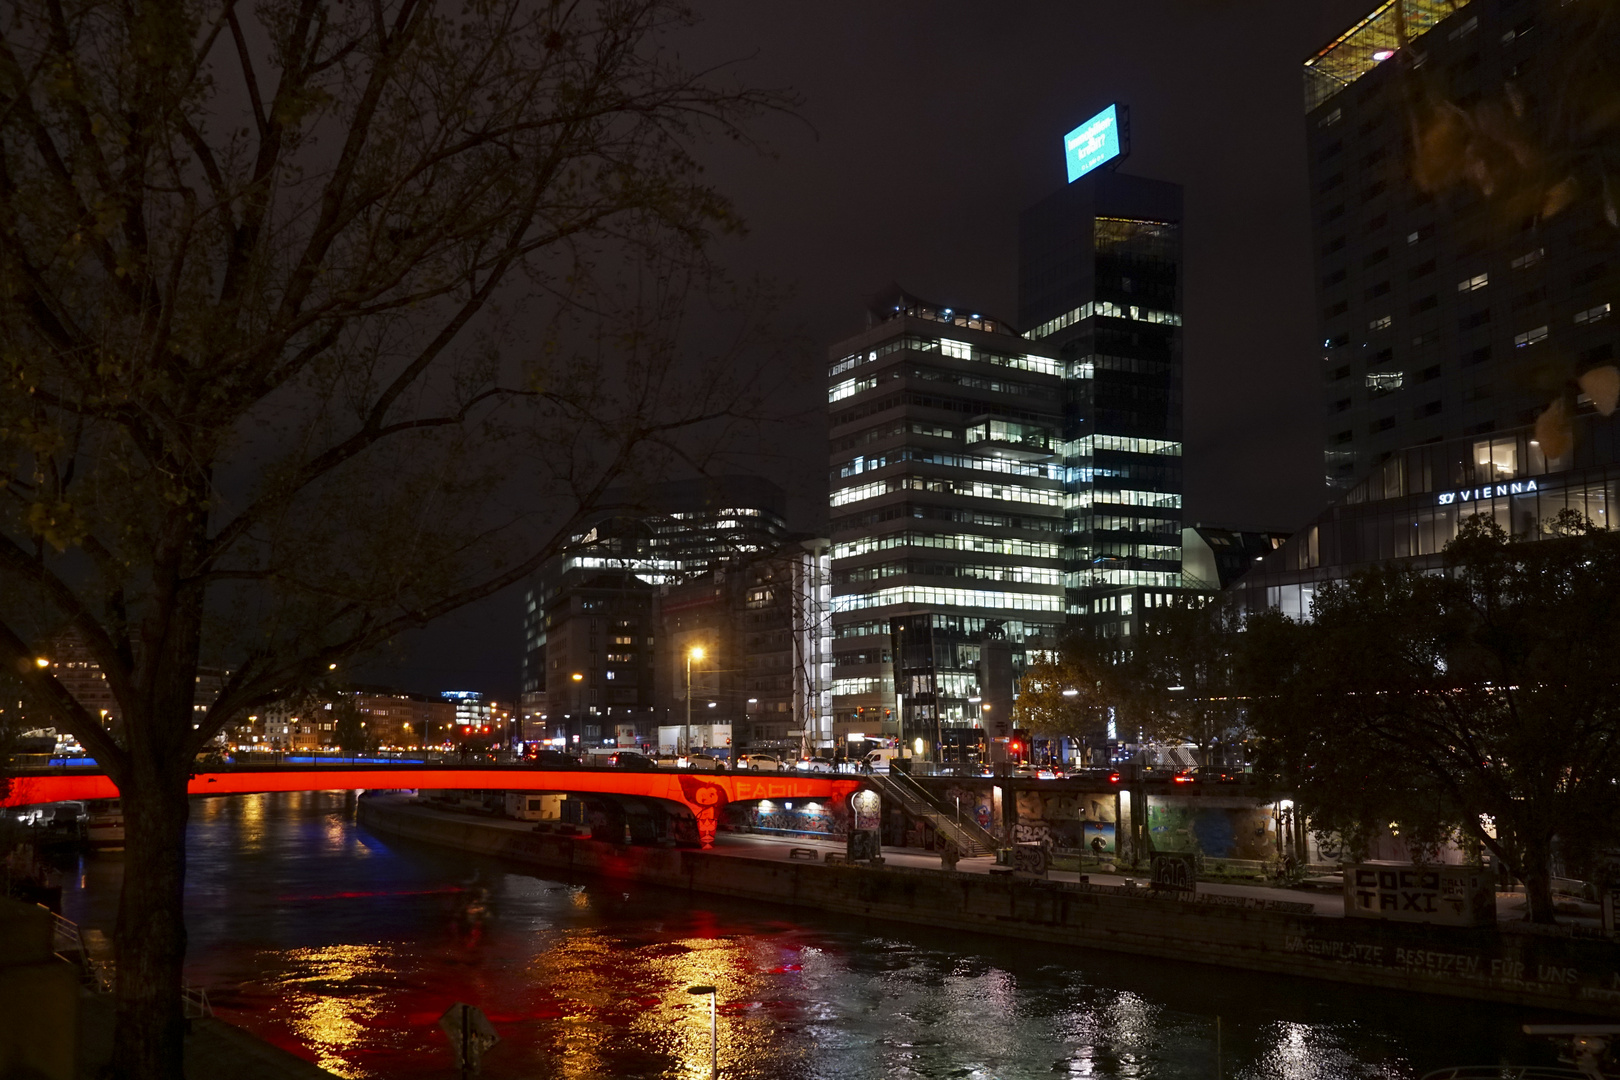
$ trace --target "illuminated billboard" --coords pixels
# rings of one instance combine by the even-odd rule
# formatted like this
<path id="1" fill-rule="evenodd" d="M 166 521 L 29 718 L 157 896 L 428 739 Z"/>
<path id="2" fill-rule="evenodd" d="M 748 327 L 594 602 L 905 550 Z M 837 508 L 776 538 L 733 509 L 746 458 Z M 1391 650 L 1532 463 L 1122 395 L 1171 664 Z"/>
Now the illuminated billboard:
<path id="1" fill-rule="evenodd" d="M 1112 104 L 1064 136 L 1064 149 L 1068 179 L 1071 183 L 1109 161 L 1120 156 L 1122 152 L 1121 126 L 1118 106 Z"/>

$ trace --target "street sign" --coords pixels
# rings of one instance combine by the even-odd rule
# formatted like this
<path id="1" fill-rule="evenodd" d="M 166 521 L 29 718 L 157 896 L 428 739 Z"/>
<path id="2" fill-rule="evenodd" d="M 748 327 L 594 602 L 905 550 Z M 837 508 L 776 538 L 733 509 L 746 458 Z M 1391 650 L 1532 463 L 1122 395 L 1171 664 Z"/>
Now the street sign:
<path id="1" fill-rule="evenodd" d="M 461 1003 L 452 1005 L 439 1019 L 439 1025 L 449 1039 L 454 1060 L 463 1077 L 480 1072 L 481 1055 L 499 1041 L 499 1037 L 485 1014 L 479 1008 Z"/>

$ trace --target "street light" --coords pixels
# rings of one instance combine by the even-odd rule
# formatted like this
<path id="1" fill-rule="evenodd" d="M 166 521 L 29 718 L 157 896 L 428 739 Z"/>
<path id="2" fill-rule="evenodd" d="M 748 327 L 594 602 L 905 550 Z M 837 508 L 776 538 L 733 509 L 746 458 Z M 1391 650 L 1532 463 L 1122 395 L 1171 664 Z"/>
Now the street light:
<path id="1" fill-rule="evenodd" d="M 693 646 L 687 651 L 685 668 L 686 676 L 686 719 L 682 745 L 679 751 L 683 754 L 690 754 L 690 734 L 692 701 L 691 686 L 691 668 L 694 660 L 700 661 L 705 657 L 705 652 L 702 646 Z"/>
<path id="2" fill-rule="evenodd" d="M 715 1080 L 718 1076 L 717 1049 L 717 1007 L 716 1003 L 717 987 L 710 985 L 696 985 L 688 987 L 687 992 L 693 995 L 708 994 L 711 1000 L 711 1080 Z M 697 650 L 700 654 L 698 658 L 701 659 L 701 650 Z"/>

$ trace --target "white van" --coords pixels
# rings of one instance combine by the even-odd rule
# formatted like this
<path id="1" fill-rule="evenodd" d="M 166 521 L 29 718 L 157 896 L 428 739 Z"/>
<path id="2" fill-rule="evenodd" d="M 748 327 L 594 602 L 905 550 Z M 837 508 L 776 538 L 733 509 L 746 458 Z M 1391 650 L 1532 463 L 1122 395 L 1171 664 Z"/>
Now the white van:
<path id="1" fill-rule="evenodd" d="M 862 759 L 861 766 L 862 771 L 867 771 L 869 766 L 871 772 L 890 772 L 890 763 L 900 752 L 895 748 L 880 748 L 869 751 Z"/>

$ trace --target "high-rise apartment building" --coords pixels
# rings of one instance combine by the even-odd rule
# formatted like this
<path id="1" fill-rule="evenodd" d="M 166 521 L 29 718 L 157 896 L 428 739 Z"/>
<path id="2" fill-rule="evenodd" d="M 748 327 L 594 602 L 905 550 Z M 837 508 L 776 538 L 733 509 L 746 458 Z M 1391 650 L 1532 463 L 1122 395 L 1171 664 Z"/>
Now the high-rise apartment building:
<path id="1" fill-rule="evenodd" d="M 829 374 L 834 726 L 836 735 L 903 736 L 935 744 L 938 728 L 973 726 L 980 702 L 980 643 L 987 631 L 998 631 L 1020 644 L 1054 635 L 1063 620 L 1063 474 L 1058 455 L 1063 423 L 1063 374 L 1054 352 L 1026 341 L 997 318 L 932 304 L 896 291 L 873 303 L 866 331 L 833 347 Z M 890 639 L 899 641 L 901 717 L 894 715 L 896 698 Z"/>
<path id="2" fill-rule="evenodd" d="M 521 712 L 525 739 L 565 739 L 569 744 L 654 738 L 659 720 L 655 675 L 658 586 L 698 577 L 779 548 L 788 535 L 782 513 L 786 497 L 777 485 L 753 476 L 721 476 L 655 485 L 642 490 L 609 492 L 604 504 L 615 508 L 575 536 L 568 552 L 541 569 L 526 592 Z"/>
<path id="3" fill-rule="evenodd" d="M 1547 139 L 1576 137 L 1589 119 L 1573 80 L 1582 78 L 1580 8 L 1563 0 L 1404 0 L 1384 3 L 1305 63 L 1305 93 L 1324 392 L 1326 480 L 1341 492 L 1404 447 L 1505 431 L 1533 421 L 1574 372 L 1613 357 L 1612 302 L 1620 298 L 1620 259 L 1613 258 L 1614 230 L 1602 222 L 1602 188 L 1569 160 L 1554 161 Z M 1548 187 L 1537 188 L 1539 173 L 1549 168 Z"/>
<path id="4" fill-rule="evenodd" d="M 1100 170 L 1061 189 L 1021 215 L 1019 316 L 1027 337 L 1057 355 L 1064 375 L 1064 423 L 1060 448 L 1065 484 L 1065 575 L 1070 623 L 1107 638 L 1129 638 L 1133 612 L 1165 603 L 1182 584 L 1182 192 L 1176 184 Z"/>

